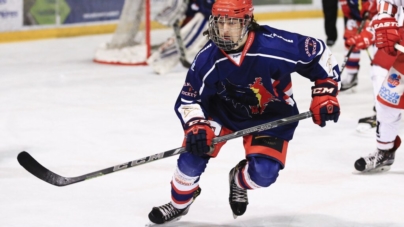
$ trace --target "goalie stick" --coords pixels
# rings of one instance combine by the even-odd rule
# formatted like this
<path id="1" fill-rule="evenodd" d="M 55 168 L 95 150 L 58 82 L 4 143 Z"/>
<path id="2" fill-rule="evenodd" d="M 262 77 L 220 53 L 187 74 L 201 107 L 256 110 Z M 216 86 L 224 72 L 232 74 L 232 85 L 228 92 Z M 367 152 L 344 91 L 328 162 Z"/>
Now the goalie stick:
<path id="1" fill-rule="evenodd" d="M 176 41 L 178 52 L 179 50 L 180 57 L 179 59 L 181 63 L 185 68 L 189 68 L 191 65 L 191 64 L 186 58 L 186 49 L 183 42 L 181 35 L 180 26 L 180 22 L 178 19 L 174 24 L 173 26 L 175 39 Z"/>
<path id="2" fill-rule="evenodd" d="M 25 168 L 29 172 L 38 178 L 50 184 L 57 186 L 64 186 L 95 178 L 119 171 L 161 159 L 173 156 L 185 152 L 185 148 L 183 147 L 170 150 L 121 164 L 75 177 L 67 177 L 61 176 L 47 169 L 37 161 L 27 152 L 23 151 L 18 155 L 17 159 L 21 166 Z M 259 125 L 238 131 L 222 136 L 214 138 L 212 143 L 215 144 L 250 134 L 255 132 L 259 132 L 263 131 L 284 125 L 296 122 L 303 119 L 310 118 L 313 114 L 309 111 L 300 114 Z"/>

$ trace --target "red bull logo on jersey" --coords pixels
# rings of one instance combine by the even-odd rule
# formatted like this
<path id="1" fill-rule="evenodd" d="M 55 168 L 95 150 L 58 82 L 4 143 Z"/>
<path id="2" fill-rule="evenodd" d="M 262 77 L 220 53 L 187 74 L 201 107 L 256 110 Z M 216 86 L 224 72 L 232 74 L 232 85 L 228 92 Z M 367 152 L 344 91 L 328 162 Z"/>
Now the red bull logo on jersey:
<path id="1" fill-rule="evenodd" d="M 387 84 L 390 88 L 394 88 L 400 84 L 400 82 L 401 76 L 394 73 L 390 75 L 387 80 Z"/>
<path id="2" fill-rule="evenodd" d="M 279 100 L 273 95 L 264 87 L 262 83 L 261 84 L 262 78 L 260 77 L 257 78 L 255 78 L 255 82 L 252 84 L 250 84 L 250 88 L 254 93 L 256 97 L 258 100 L 258 105 L 254 106 L 250 106 L 251 109 L 253 114 L 262 114 L 270 101 Z"/>

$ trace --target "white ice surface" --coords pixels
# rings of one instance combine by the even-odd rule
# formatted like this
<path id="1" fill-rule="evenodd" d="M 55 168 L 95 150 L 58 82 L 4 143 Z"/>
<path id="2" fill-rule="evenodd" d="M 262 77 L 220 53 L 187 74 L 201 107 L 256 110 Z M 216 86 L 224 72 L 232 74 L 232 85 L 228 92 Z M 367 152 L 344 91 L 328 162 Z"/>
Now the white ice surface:
<path id="1" fill-rule="evenodd" d="M 80 227 L 143 226 L 149 221 L 147 216 L 151 208 L 168 202 L 170 198 L 170 180 L 178 157 L 172 157 L 91 180 L 64 187 L 57 187 L 46 183 L 32 176 L 19 165 L 16 158 L 19 152 L 26 150 L 46 167 L 63 176 L 77 176 L 175 148 L 181 146 L 183 131 L 173 109 L 174 103 L 182 86 L 186 71 L 181 65 L 165 76 L 154 75 L 150 67 L 136 67 L 101 65 L 92 62 L 93 52 L 99 44 L 109 39 L 110 35 L 93 36 L 0 44 L 0 227 Z M 228 171 L 244 157 L 241 139 L 236 139 L 228 142 L 217 159 L 212 159 L 200 182 L 202 193 L 193 205 L 188 215 L 170 226 L 210 227 L 214 226 L 235 227 L 395 227 L 404 226 L 404 158 L 402 147 L 398 150 L 395 163 L 387 174 L 359 175 L 354 172 L 353 162 L 359 157 L 375 151 L 375 133 L 360 134 L 355 131 L 358 118 L 373 115 L 372 86 L 369 76 L 369 58 L 363 52 L 357 93 L 339 94 L 342 114 L 337 124 L 327 122 L 326 128 L 321 128 L 308 119 L 301 122 L 289 147 L 286 168 L 282 170 L 276 183 L 267 188 L 249 192 L 249 206 L 245 215 L 233 221 L 228 201 Z M 325 39 L 322 18 L 265 22 L 271 26 Z M 296 74 L 293 78 L 293 87 L 296 100 L 301 112 L 307 111 L 310 104 L 310 81 Z M 339 62 L 343 61 L 343 42 L 341 37 L 332 49 Z M 339 36 L 343 33 L 342 20 L 338 20 Z"/>

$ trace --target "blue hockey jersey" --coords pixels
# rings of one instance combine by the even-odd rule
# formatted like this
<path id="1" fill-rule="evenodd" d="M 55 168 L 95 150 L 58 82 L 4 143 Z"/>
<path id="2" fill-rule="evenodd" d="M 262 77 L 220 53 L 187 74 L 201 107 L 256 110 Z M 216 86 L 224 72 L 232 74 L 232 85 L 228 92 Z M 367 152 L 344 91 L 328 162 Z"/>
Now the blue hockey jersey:
<path id="1" fill-rule="evenodd" d="M 187 74 L 184 85 L 175 105 L 175 110 L 183 125 L 191 119 L 196 118 L 212 119 L 227 128 L 234 131 L 243 129 L 293 115 L 298 114 L 298 109 L 293 97 L 291 73 L 296 72 L 312 81 L 329 77 L 336 81 L 340 80 L 339 70 L 336 60 L 322 40 L 276 29 L 268 26 L 260 26 L 259 31 L 250 31 L 246 43 L 242 52 L 227 54 L 216 46 L 212 41 L 208 41 L 196 56 Z M 298 123 L 294 123 L 265 131 L 259 133 L 277 137 L 288 141 L 292 139 L 294 131 Z"/>

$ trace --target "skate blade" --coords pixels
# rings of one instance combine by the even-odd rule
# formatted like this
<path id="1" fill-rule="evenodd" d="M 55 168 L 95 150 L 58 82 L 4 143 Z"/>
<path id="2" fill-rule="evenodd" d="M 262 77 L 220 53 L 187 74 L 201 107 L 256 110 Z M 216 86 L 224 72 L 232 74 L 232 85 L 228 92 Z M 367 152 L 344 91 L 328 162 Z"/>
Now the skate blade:
<path id="1" fill-rule="evenodd" d="M 383 166 L 373 169 L 367 171 L 367 173 L 376 173 L 385 172 L 390 170 L 391 166 Z"/>
<path id="2" fill-rule="evenodd" d="M 236 219 L 237 219 L 238 216 L 233 213 L 233 218 Z"/>
<path id="3" fill-rule="evenodd" d="M 382 166 L 374 169 L 372 169 L 365 171 L 358 171 L 354 172 L 354 174 L 358 174 L 362 175 L 360 174 L 367 175 L 376 174 L 386 172 L 390 170 L 391 166 Z"/>
<path id="4" fill-rule="evenodd" d="M 157 224 L 152 222 L 147 223 L 145 226 L 145 227 L 160 226 L 164 226 L 169 225 L 169 224 L 180 220 L 182 217 L 178 217 L 172 220 L 161 224 Z"/>

